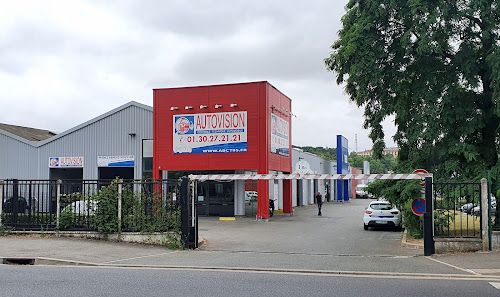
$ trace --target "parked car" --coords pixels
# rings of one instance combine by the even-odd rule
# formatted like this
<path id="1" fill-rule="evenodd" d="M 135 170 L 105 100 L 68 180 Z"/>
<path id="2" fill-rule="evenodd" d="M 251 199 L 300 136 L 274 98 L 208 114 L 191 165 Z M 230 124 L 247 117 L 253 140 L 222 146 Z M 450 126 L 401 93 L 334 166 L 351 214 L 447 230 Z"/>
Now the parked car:
<path id="1" fill-rule="evenodd" d="M 478 206 L 474 203 L 467 203 L 463 205 L 460 208 L 461 212 L 468 214 L 470 214 L 474 208 L 474 207 Z"/>
<path id="2" fill-rule="evenodd" d="M 497 205 L 496 198 L 494 197 L 492 197 L 490 207 L 490 211 L 492 215 L 495 215 L 496 213 L 496 209 Z M 480 206 L 475 206 L 470 212 L 470 214 L 475 214 L 473 215 L 479 216 L 480 214 Z"/>
<path id="3" fill-rule="evenodd" d="M 356 198 L 361 198 L 365 199 L 370 198 L 374 198 L 372 194 L 369 193 L 364 189 L 369 185 L 365 184 L 358 184 L 355 189 L 356 194 Z"/>
<path id="4" fill-rule="evenodd" d="M 63 208 L 62 212 L 71 212 L 75 214 L 88 215 L 94 215 L 97 209 L 97 202 L 93 200 L 80 200 L 71 203 L 65 207 Z"/>
<path id="5" fill-rule="evenodd" d="M 393 227 L 396 231 L 400 231 L 402 227 L 402 223 L 400 211 L 388 201 L 372 201 L 369 205 L 365 210 L 363 219 L 364 223 L 364 230 L 368 230 L 369 227 L 380 226 L 386 226 Z"/>
<path id="6" fill-rule="evenodd" d="M 245 200 L 246 202 L 255 201 L 257 200 L 257 192 L 255 191 L 245 191 Z"/>
<path id="7" fill-rule="evenodd" d="M 30 201 L 24 197 L 18 196 L 17 199 L 13 197 L 8 198 L 5 202 L 3 211 L 6 213 L 30 213 L 30 204 L 31 206 L 31 213 L 36 213 L 38 210 L 38 200 L 34 197 L 32 197 Z"/>

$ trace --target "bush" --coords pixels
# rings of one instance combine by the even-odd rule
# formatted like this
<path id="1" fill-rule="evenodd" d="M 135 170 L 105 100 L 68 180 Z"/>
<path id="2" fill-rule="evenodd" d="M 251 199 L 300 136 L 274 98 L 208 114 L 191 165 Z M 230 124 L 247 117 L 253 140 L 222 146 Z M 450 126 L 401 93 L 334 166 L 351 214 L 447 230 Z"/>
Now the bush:
<path id="1" fill-rule="evenodd" d="M 75 219 L 75 215 L 72 207 L 70 207 L 68 208 L 60 214 L 59 221 L 59 229 L 62 230 L 73 228 L 76 226 Z"/>
<path id="2" fill-rule="evenodd" d="M 118 211 L 117 207 L 118 201 L 118 189 L 117 180 L 115 180 L 107 187 L 101 187 L 98 193 L 94 198 L 97 203 L 97 208 L 95 214 L 94 221 L 95 229 L 100 233 L 107 234 L 114 233 L 118 231 Z"/>
<path id="3" fill-rule="evenodd" d="M 177 232 L 180 230 L 180 210 L 177 204 L 172 201 L 172 197 L 163 197 L 156 193 L 144 189 L 140 192 L 134 193 L 130 184 L 122 187 L 122 229 L 131 231 L 148 233 L 172 231 Z M 94 219 L 94 227 L 99 233 L 108 234 L 118 232 L 118 180 L 114 180 L 108 187 L 102 187 L 97 195 L 93 198 L 97 203 L 97 208 Z"/>
<path id="4" fill-rule="evenodd" d="M 404 205 L 401 210 L 403 216 L 404 224 L 405 227 L 409 235 L 414 238 L 422 238 L 423 236 L 423 216 L 419 216 L 414 214 L 412 210 L 412 200 L 408 200 Z"/>

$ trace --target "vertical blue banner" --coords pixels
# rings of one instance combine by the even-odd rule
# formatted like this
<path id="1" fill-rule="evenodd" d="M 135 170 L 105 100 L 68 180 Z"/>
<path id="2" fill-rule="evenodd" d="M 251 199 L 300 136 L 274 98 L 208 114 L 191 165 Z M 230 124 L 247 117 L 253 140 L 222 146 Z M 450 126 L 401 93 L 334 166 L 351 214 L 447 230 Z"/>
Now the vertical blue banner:
<path id="1" fill-rule="evenodd" d="M 349 174 L 348 153 L 348 142 L 346 138 L 341 135 L 337 135 L 337 174 Z M 337 201 L 349 201 L 349 180 L 337 180 Z"/>

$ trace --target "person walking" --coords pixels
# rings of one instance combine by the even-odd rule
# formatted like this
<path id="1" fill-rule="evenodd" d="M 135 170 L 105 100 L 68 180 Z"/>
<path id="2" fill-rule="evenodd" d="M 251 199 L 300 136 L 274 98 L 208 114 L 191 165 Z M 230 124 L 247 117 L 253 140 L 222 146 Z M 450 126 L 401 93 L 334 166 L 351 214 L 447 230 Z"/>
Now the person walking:
<path id="1" fill-rule="evenodd" d="M 323 202 L 323 199 L 320 191 L 318 191 L 317 195 L 315 197 L 315 203 L 318 207 L 318 216 L 321 216 L 322 215 L 321 210 Z"/>

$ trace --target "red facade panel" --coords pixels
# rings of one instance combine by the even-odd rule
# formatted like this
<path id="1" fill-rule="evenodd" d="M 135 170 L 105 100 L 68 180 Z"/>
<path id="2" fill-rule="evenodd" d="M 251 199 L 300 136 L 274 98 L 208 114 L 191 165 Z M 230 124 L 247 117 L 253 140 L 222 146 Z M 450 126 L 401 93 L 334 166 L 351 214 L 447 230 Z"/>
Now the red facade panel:
<path id="1" fill-rule="evenodd" d="M 154 165 L 156 169 L 165 170 L 256 170 L 260 173 L 266 173 L 270 170 L 291 172 L 291 155 L 286 157 L 271 153 L 271 120 L 272 106 L 291 110 L 291 100 L 266 82 L 249 83 L 166 89 L 154 89 Z M 178 149 L 179 145 L 191 140 L 194 135 L 187 135 L 174 139 L 176 129 L 181 129 L 185 126 L 187 132 L 190 125 L 196 124 L 193 119 L 208 118 L 218 119 L 218 124 L 226 120 L 228 124 L 233 115 L 234 119 L 246 117 L 246 152 L 236 152 L 208 153 L 194 150 L 185 152 Z M 292 133 L 290 116 L 274 112 L 278 116 L 287 120 L 290 124 L 288 135 Z M 210 142 L 210 137 L 215 138 L 215 134 L 195 135 L 201 137 L 206 136 L 204 140 Z M 194 121 L 186 121 L 186 125 L 177 119 L 184 117 Z M 291 154 L 291 140 L 288 147 Z M 175 145 L 177 154 L 173 152 Z M 186 105 L 193 108 L 185 109 Z"/>

